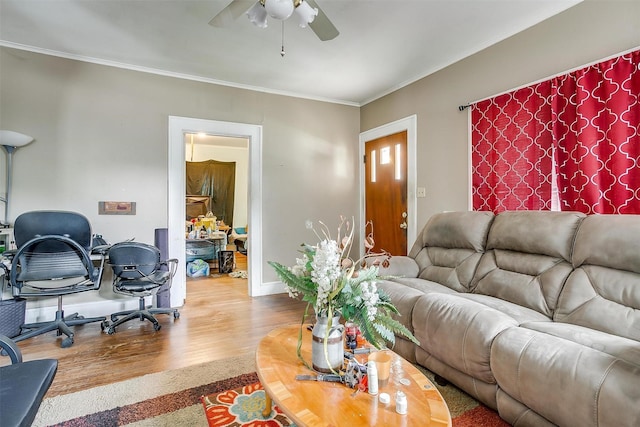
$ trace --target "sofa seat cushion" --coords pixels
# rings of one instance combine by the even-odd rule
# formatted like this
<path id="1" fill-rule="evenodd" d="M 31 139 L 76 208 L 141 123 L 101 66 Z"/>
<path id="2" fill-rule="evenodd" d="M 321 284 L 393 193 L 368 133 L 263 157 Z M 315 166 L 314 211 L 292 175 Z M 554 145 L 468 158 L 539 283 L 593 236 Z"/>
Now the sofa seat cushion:
<path id="1" fill-rule="evenodd" d="M 422 291 L 394 282 L 386 280 L 377 280 L 377 287 L 386 293 L 390 297 L 392 302 L 397 309 L 399 314 L 392 316 L 410 330 L 413 333 L 412 318 L 412 314 L 416 301 L 424 294 Z"/>
<path id="2" fill-rule="evenodd" d="M 429 293 L 419 298 L 415 305 L 412 316 L 414 335 L 419 340 L 421 348 L 438 359 L 444 361 L 449 365 L 459 371 L 489 384 L 494 384 L 495 380 L 490 367 L 491 344 L 499 333 L 518 324 L 516 320 L 497 310 L 477 302 L 468 300 L 457 295 L 438 293 Z"/>
<path id="3" fill-rule="evenodd" d="M 399 315 L 393 316 L 413 333 L 412 314 L 417 300 L 426 293 L 431 292 L 455 293 L 455 291 L 437 283 L 419 279 L 395 279 L 391 281 L 387 280 L 377 280 L 377 287 L 383 290 L 391 299 L 394 305 L 399 310 Z"/>
<path id="4" fill-rule="evenodd" d="M 528 322 L 520 325 L 521 327 L 545 333 L 577 343 L 608 354 L 636 365 L 640 367 L 640 342 L 602 332 L 576 325 L 554 322 Z"/>
<path id="5" fill-rule="evenodd" d="M 403 286 L 411 288 L 419 291 L 424 294 L 433 292 L 453 294 L 457 294 L 459 293 L 448 287 L 432 281 L 423 279 L 411 278 L 395 278 L 390 280 Z"/>
<path id="6" fill-rule="evenodd" d="M 551 322 L 550 318 L 532 309 L 515 304 L 514 303 L 490 296 L 477 294 L 459 294 L 459 296 L 482 304 L 495 309 L 513 318 L 520 324 L 524 322 Z"/>
<path id="7" fill-rule="evenodd" d="M 514 327 L 504 331 L 495 338 L 491 351 L 491 367 L 500 389 L 513 398 L 556 425 L 589 427 L 604 426 L 640 426 L 640 388 L 636 382 L 640 372 L 640 366 L 632 364 L 613 356 L 561 338 L 522 327 Z"/>

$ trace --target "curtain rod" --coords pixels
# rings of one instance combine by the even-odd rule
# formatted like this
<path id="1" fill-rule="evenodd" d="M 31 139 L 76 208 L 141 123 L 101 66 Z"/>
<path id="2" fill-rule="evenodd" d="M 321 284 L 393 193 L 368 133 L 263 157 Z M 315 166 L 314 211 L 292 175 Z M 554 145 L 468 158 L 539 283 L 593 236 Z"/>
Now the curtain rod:
<path id="1" fill-rule="evenodd" d="M 458 110 L 461 112 L 479 102 L 483 101 L 533 85 L 582 69 L 617 57 L 622 56 L 640 49 L 640 45 L 635 47 L 604 58 L 593 61 L 553 75 L 507 90 L 500 93 L 485 97 L 469 103 L 465 105 L 458 106 Z"/>

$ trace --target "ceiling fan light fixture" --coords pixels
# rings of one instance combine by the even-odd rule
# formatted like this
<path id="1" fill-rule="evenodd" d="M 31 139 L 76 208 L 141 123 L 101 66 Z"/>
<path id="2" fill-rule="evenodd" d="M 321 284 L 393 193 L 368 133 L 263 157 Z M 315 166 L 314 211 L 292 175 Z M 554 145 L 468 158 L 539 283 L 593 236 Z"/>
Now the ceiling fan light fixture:
<path id="1" fill-rule="evenodd" d="M 299 26 L 302 28 L 306 28 L 308 24 L 312 23 L 318 14 L 318 8 L 312 8 L 305 0 L 301 0 L 295 8 L 295 12 L 299 19 Z"/>
<path id="2" fill-rule="evenodd" d="M 294 8 L 293 0 L 265 0 L 264 8 L 265 8 L 268 15 L 276 19 L 282 20 L 286 20 L 293 14 Z"/>
<path id="3" fill-rule="evenodd" d="M 268 24 L 267 21 L 267 12 L 264 7 L 262 3 L 258 0 L 251 9 L 248 10 L 246 14 L 249 19 L 251 23 L 260 28 L 266 28 Z"/>

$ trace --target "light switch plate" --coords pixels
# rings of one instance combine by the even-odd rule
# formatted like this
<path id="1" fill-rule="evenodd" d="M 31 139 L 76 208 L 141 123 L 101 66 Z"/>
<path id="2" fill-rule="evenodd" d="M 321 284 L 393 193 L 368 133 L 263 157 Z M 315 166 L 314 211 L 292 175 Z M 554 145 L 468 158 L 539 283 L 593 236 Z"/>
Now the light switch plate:
<path id="1" fill-rule="evenodd" d="M 416 197 L 418 198 L 422 198 L 426 197 L 426 188 L 424 187 L 417 187 Z"/>

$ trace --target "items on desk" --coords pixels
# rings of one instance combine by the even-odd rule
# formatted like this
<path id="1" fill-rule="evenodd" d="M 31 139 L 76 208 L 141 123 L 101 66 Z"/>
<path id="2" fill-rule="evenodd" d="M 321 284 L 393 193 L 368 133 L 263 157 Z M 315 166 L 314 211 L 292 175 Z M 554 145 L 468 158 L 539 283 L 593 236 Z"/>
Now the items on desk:
<path id="1" fill-rule="evenodd" d="M 214 216 L 199 216 L 186 222 L 186 230 L 185 228 L 186 237 L 191 240 L 203 238 L 209 238 L 218 232 L 223 232 L 225 233 L 231 228 L 225 224 L 223 220 L 219 220 Z"/>

